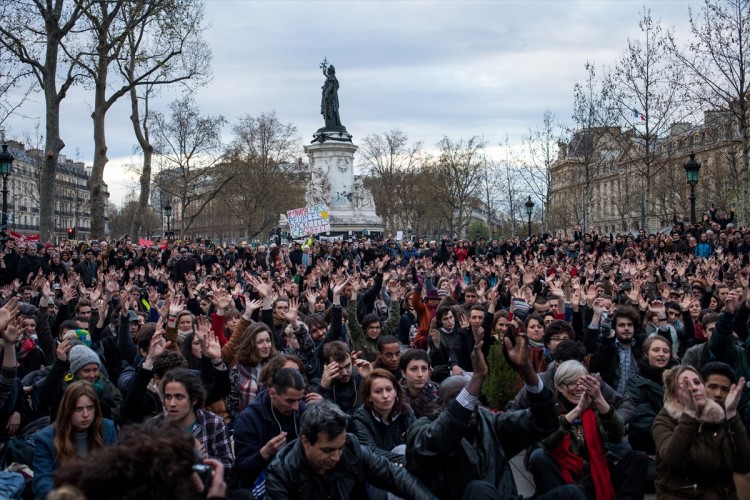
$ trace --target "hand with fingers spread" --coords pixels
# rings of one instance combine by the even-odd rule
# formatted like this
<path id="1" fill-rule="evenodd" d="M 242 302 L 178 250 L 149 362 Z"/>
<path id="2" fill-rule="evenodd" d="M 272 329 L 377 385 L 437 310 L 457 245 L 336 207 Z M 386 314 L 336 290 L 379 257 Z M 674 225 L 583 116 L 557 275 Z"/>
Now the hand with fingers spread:
<path id="1" fill-rule="evenodd" d="M 19 309 L 20 299 L 19 297 L 14 297 L 1 307 L 0 308 L 0 332 L 4 331 L 18 316 L 20 313 Z"/>
<path id="2" fill-rule="evenodd" d="M 281 314 L 287 322 L 291 325 L 294 330 L 297 330 L 299 327 L 298 315 L 299 307 L 299 300 L 296 298 L 290 298 L 288 304 L 288 309 Z"/>
<path id="3" fill-rule="evenodd" d="M 68 356 L 70 351 L 72 347 L 70 339 L 65 339 L 64 341 L 57 345 L 56 350 L 56 355 L 57 359 L 64 362 L 68 361 Z"/>
<path id="4" fill-rule="evenodd" d="M 10 345 L 14 346 L 19 340 L 23 332 L 23 325 L 22 327 L 23 318 L 19 316 L 9 323 L 5 329 L 1 334 L 1 339 L 6 345 Z"/>
<path id="5" fill-rule="evenodd" d="M 222 364 L 221 349 L 221 345 L 213 331 L 209 329 L 209 331 L 205 334 L 202 345 L 202 351 L 205 356 L 208 357 L 211 362 L 214 366 Z"/>
<path id="6" fill-rule="evenodd" d="M 169 316 L 176 317 L 184 308 L 185 301 L 183 296 L 181 294 L 175 296 L 171 301 L 169 305 Z"/>
<path id="7" fill-rule="evenodd" d="M 211 323 L 209 319 L 205 316 L 199 316 L 196 320 L 196 325 L 194 329 L 195 337 L 201 341 L 201 346 L 203 346 L 207 335 L 211 331 Z"/>
<path id="8" fill-rule="evenodd" d="M 151 370 L 153 367 L 154 360 L 168 348 L 170 347 L 172 341 L 165 341 L 164 336 L 166 332 L 162 329 L 157 329 L 151 340 L 146 358 L 144 361 L 143 365 L 145 369 Z"/>

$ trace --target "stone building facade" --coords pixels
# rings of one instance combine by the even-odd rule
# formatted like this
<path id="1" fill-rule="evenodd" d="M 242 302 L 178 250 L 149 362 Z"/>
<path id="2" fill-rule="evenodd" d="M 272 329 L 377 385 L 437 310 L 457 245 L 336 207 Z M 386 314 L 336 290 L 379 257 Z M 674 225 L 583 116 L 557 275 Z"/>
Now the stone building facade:
<path id="1" fill-rule="evenodd" d="M 737 123 L 728 113 L 712 111 L 704 113 L 704 122 L 699 125 L 677 123 L 672 125 L 668 136 L 655 140 L 649 146 L 651 153 L 645 155 L 645 146 L 638 134 L 615 127 L 601 127 L 577 132 L 569 142 L 559 144 L 558 159 L 551 168 L 550 204 L 547 210 L 549 230 L 569 230 L 579 225 L 588 229 L 599 229 L 605 232 L 636 231 L 642 227 L 649 231 L 655 231 L 672 224 L 673 216 L 689 216 L 690 208 L 689 199 L 690 191 L 683 166 L 688 160 L 691 152 L 696 153 L 696 159 L 702 166 L 696 190 L 696 210 L 698 219 L 714 203 L 717 210 L 729 210 L 732 203 L 738 201 L 740 195 L 739 174 L 741 163 L 741 139 Z M 646 221 L 641 220 L 641 204 L 648 204 Z M 646 182 L 647 174 L 651 178 L 650 187 Z"/>
<path id="2" fill-rule="evenodd" d="M 43 157 L 43 151 L 32 149 L 26 149 L 24 145 L 15 141 L 7 141 L 8 148 L 14 159 L 11 173 L 8 179 L 8 227 L 21 234 L 30 235 L 39 234 L 40 220 L 39 193 L 40 167 Z M 87 183 L 90 177 L 90 171 L 83 162 L 74 161 L 60 154 L 55 183 L 54 208 L 54 235 L 60 239 L 67 238 L 67 228 L 76 228 L 76 239 L 88 239 L 91 234 L 91 219 L 88 187 Z M 105 186 L 105 212 L 106 214 L 109 195 Z"/>

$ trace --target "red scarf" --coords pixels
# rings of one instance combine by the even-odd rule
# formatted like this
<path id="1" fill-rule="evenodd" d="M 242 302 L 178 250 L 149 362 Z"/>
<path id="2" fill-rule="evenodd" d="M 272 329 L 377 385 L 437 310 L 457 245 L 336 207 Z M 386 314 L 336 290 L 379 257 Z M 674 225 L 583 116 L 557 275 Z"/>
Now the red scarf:
<path id="1" fill-rule="evenodd" d="M 595 486 L 596 500 L 613 500 L 616 496 L 611 480 L 603 445 L 597 426 L 596 415 L 593 410 L 588 409 L 583 412 L 582 419 L 582 425 L 589 458 L 590 473 Z M 559 446 L 549 452 L 555 458 L 560 468 L 563 479 L 569 484 L 573 483 L 583 472 L 583 459 L 570 451 L 570 435 L 566 434 Z"/>

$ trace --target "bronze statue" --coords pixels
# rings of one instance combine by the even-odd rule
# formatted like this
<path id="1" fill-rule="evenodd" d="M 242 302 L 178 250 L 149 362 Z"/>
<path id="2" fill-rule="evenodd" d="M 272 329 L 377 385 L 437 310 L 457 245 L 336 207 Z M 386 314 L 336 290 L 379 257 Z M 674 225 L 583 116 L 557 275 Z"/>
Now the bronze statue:
<path id="1" fill-rule="evenodd" d="M 321 112 L 325 121 L 325 129 L 339 130 L 342 126 L 339 113 L 339 106 L 338 93 L 339 83 L 335 74 L 335 69 L 333 65 L 328 65 L 327 60 L 325 59 L 320 65 L 326 78 L 326 80 L 322 88 Z"/>

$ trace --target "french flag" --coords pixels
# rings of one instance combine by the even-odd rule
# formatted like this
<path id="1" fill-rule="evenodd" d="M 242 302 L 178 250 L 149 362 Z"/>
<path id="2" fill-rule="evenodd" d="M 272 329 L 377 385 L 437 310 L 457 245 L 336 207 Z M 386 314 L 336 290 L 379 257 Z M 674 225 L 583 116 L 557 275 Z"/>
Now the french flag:
<path id="1" fill-rule="evenodd" d="M 633 117 L 640 120 L 645 122 L 647 118 L 645 114 L 641 113 L 634 108 L 633 110 L 632 108 Z"/>

